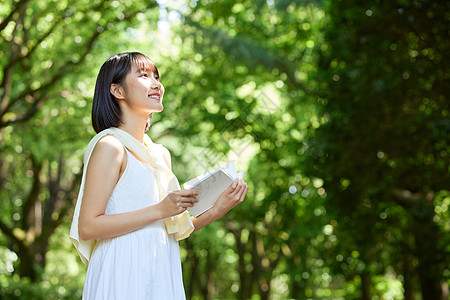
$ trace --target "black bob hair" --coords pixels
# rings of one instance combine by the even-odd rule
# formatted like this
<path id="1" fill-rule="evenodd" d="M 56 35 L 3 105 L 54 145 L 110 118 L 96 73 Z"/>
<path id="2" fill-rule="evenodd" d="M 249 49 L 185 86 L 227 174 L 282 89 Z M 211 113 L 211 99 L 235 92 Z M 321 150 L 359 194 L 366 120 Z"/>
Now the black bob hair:
<path id="1" fill-rule="evenodd" d="M 126 76 L 130 71 L 133 64 L 140 70 L 148 70 L 155 73 L 159 76 L 158 70 L 152 61 L 148 57 L 141 53 L 135 52 L 126 52 L 117 54 L 108 59 L 102 66 L 97 77 L 92 108 L 92 123 L 95 131 L 98 133 L 103 130 L 112 127 L 117 127 L 122 123 L 120 107 L 116 98 L 111 94 L 110 89 L 111 84 L 119 84 L 124 86 Z M 149 129 L 151 122 L 152 114 L 150 114 L 145 130 Z"/>

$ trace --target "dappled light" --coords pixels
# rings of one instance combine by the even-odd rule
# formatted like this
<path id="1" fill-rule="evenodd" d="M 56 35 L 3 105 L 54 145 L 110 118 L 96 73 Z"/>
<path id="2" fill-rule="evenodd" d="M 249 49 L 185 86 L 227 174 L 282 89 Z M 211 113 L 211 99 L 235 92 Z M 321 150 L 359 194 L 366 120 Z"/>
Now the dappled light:
<path id="1" fill-rule="evenodd" d="M 173 173 L 183 182 L 234 160 L 250 187 L 245 201 L 222 218 L 179 242 L 186 299 L 280 299 L 449 300 L 450 270 L 450 100 L 450 89 L 447 57 L 450 52 L 450 5 L 444 1 L 272 1 L 196 1 L 7 0 L 0 3 L 0 299 L 81 299 L 86 270 L 68 236 L 74 205 L 81 181 L 83 156 L 88 142 L 95 133 L 91 125 L 92 99 L 97 73 L 102 63 L 115 53 L 138 50 L 151 58 L 158 68 L 165 91 L 162 112 L 153 114 L 149 137 L 170 149 Z"/>

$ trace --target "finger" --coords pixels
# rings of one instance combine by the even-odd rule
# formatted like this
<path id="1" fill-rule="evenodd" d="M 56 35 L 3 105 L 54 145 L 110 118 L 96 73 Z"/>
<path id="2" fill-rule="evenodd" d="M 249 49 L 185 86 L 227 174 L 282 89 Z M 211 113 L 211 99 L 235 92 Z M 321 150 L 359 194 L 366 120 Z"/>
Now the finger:
<path id="1" fill-rule="evenodd" d="M 176 204 L 178 208 L 177 209 L 176 215 L 177 214 L 182 213 L 188 208 L 186 207 L 181 203 L 178 203 Z"/>
<path id="2" fill-rule="evenodd" d="M 233 188 L 235 188 L 237 185 L 239 181 L 239 178 L 236 178 L 233 182 L 231 186 Z"/>
<path id="3" fill-rule="evenodd" d="M 233 186 L 234 182 L 234 180 L 231 185 L 230 183 L 230 186 L 223 192 L 226 193 L 230 193 L 234 191 L 235 187 Z"/>
<path id="4" fill-rule="evenodd" d="M 197 198 L 189 197 L 184 197 L 186 198 L 182 198 L 180 201 L 180 203 L 190 203 L 194 204 L 198 202 L 199 202 Z"/>
<path id="5" fill-rule="evenodd" d="M 199 195 L 199 191 L 198 191 L 194 189 L 181 189 L 183 190 L 178 190 L 177 193 L 181 196 L 185 197 L 189 197 L 198 196 Z"/>
<path id="6" fill-rule="evenodd" d="M 245 186 L 242 184 L 243 180 L 239 179 L 238 180 L 238 184 L 235 189 L 231 194 L 230 196 L 233 197 L 237 195 Z"/>
<path id="7" fill-rule="evenodd" d="M 236 193 L 236 197 L 239 201 L 246 190 L 248 189 L 248 187 L 245 183 L 242 186 L 242 190 L 241 188 L 237 194 Z"/>
<path id="8" fill-rule="evenodd" d="M 246 186 L 243 192 L 240 196 L 239 200 L 241 203 L 244 199 L 248 191 L 248 186 Z"/>
<path id="9" fill-rule="evenodd" d="M 195 203 L 191 201 L 192 202 L 182 202 L 178 203 L 179 206 L 185 208 L 189 207 L 193 207 L 195 204 Z"/>
<path id="10" fill-rule="evenodd" d="M 199 202 L 199 200 L 197 196 L 183 196 L 181 197 L 180 197 L 179 201 L 184 202 L 191 202 L 195 203 Z"/>

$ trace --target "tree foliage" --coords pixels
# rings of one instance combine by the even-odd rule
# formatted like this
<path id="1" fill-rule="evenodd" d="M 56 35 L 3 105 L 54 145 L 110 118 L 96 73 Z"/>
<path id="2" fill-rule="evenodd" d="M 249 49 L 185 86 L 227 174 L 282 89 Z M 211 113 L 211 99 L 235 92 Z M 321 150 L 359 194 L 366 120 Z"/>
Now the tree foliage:
<path id="1" fill-rule="evenodd" d="M 448 26 L 449 4 L 433 1 L 356 2 L 344 1 L 191 1 L 186 3 L 130 1 L 68 1 L 20 0 L 0 4 L 0 63 L 3 73 L 0 90 L 0 203 L 3 213 L 0 217 L 0 295 L 9 298 L 41 294 L 43 299 L 80 298 L 85 270 L 66 235 L 80 175 L 82 154 L 93 132 L 89 119 L 95 77 L 102 62 L 116 52 L 137 50 L 154 59 L 166 89 L 163 113 L 155 114 L 149 136 L 171 149 L 173 169 L 181 183 L 229 160 L 236 159 L 250 187 L 246 201 L 222 219 L 195 233 L 180 243 L 187 299 L 394 299 L 440 299 L 450 280 L 448 239 L 450 228 L 449 162 L 448 73 L 444 60 L 449 48 Z"/>
<path id="2" fill-rule="evenodd" d="M 86 138 L 93 131 L 87 126 L 90 122 L 87 100 L 87 84 L 92 85 L 93 79 L 88 77 L 94 70 L 85 71 L 87 64 L 103 53 L 101 49 L 103 36 L 111 38 L 135 19 L 137 15 L 152 7 L 138 1 L 125 4 L 106 1 L 33 1 L 21 0 L 0 4 L 0 33 L 2 37 L 0 65 L 3 75 L 0 79 L 0 135 L 1 161 L 0 182 L 3 214 L 0 219 L 1 243 L 16 252 L 19 259 L 18 275 L 29 277 L 33 281 L 37 281 L 46 265 L 46 257 L 50 238 L 58 226 L 67 221 L 77 194 L 81 175 L 80 159 Z M 79 78 L 78 73 L 85 73 L 84 78 Z M 108 46 L 114 47 L 114 43 L 108 42 Z"/>
<path id="3" fill-rule="evenodd" d="M 363 297 L 370 300 L 371 277 L 386 272 L 390 267 L 403 278 L 406 299 L 410 299 L 419 285 L 424 299 L 440 299 L 444 272 L 448 265 L 447 233 L 436 222 L 436 197 L 449 188 L 449 102 L 447 98 L 449 77 L 443 62 L 445 49 L 449 49 L 448 32 L 445 25 L 449 15 L 449 5 L 433 1 L 397 2 L 376 2 L 357 5 L 349 1 L 331 2 L 328 8 L 330 14 L 325 35 L 328 47 L 322 53 L 317 76 L 326 90 L 321 113 L 324 122 L 311 136 L 309 143 L 312 173 L 325 179 L 325 188 L 328 194 L 326 206 L 339 222 L 337 228 L 342 252 L 358 251 L 363 266 L 355 272 L 360 274 L 363 284 Z"/>

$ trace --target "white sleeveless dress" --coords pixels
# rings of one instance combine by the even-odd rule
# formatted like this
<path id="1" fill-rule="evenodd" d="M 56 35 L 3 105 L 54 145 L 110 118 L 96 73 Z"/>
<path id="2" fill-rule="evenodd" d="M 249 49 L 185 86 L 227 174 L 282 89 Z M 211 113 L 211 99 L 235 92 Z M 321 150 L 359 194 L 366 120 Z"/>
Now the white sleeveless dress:
<path id="1" fill-rule="evenodd" d="M 89 262 L 83 293 L 83 300 L 119 300 L 123 299 L 130 300 L 148 300 L 152 299 L 171 300 L 185 299 L 185 295 L 182 278 L 181 264 L 178 243 L 174 237 L 168 235 L 165 229 L 163 221 L 159 220 L 140 229 L 124 235 L 108 239 L 99 240 L 93 252 Z M 115 214 L 133 211 L 155 204 L 159 202 L 158 189 L 153 171 L 149 166 L 141 162 L 127 151 L 127 166 L 113 191 L 106 208 L 105 214 Z"/>

